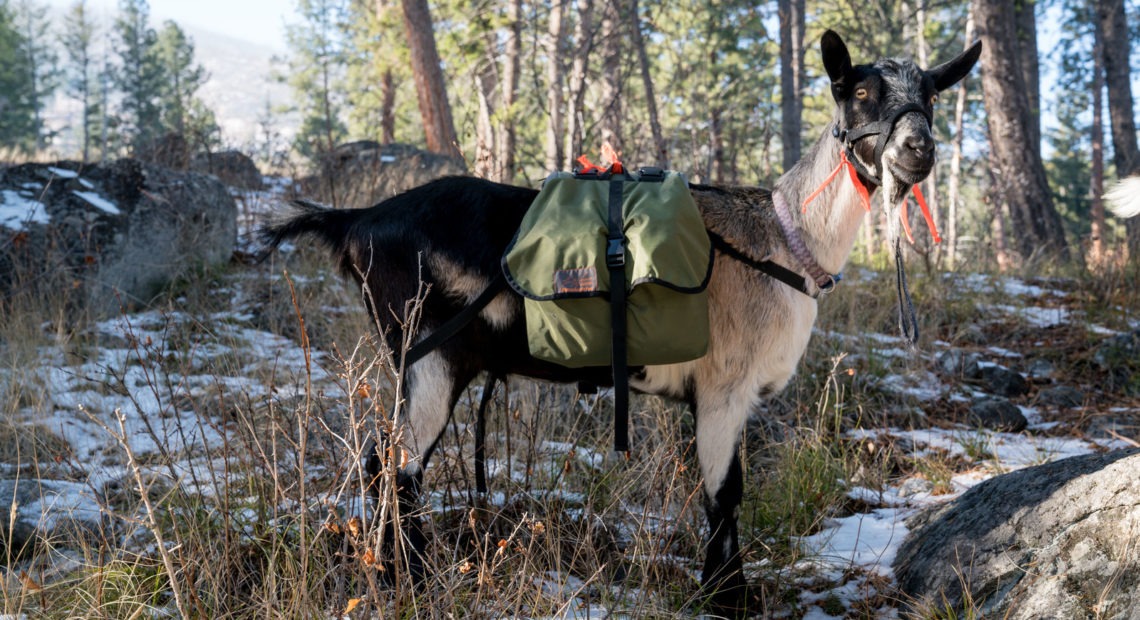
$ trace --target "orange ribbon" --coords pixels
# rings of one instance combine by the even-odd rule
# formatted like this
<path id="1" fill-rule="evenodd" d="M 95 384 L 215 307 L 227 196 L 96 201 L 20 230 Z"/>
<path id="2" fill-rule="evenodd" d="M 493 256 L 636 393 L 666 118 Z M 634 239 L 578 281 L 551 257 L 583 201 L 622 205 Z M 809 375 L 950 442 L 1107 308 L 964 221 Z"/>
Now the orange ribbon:
<path id="1" fill-rule="evenodd" d="M 842 169 L 846 168 L 849 176 L 860 197 L 861 203 L 867 213 L 871 210 L 869 193 L 862 183 L 858 180 L 858 173 L 851 161 L 847 158 L 845 150 L 840 149 L 840 161 L 835 168 L 817 189 L 812 192 L 802 203 L 802 211 L 806 213 L 808 205 L 818 197 L 826 187 L 832 183 Z M 918 184 L 914 184 L 911 189 L 922 211 L 935 243 L 940 243 L 942 240 L 928 206 Z M 908 218 L 908 208 L 907 201 L 904 201 L 901 207 L 900 217 L 909 242 L 913 244 L 914 242 Z"/>

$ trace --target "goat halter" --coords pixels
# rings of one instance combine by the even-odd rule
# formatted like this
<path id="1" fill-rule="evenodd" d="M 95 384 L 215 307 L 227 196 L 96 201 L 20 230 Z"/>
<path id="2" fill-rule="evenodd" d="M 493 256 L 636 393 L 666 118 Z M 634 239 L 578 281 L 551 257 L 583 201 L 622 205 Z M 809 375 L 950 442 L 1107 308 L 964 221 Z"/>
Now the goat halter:
<path id="1" fill-rule="evenodd" d="M 849 160 L 859 174 L 878 186 L 882 185 L 881 175 L 884 171 L 882 156 L 899 120 L 908 113 L 919 113 L 927 122 L 928 127 L 932 127 L 932 119 L 924 107 L 914 101 L 892 109 L 886 119 L 868 123 L 854 128 L 841 130 L 838 125 L 833 126 L 832 135 L 842 143 Z M 857 142 L 872 135 L 878 135 L 874 150 L 874 164 L 878 174 L 868 170 L 855 154 L 854 149 Z"/>
<path id="2" fill-rule="evenodd" d="M 845 167 L 866 211 L 871 212 L 869 190 L 860 177 L 870 180 L 873 186 L 882 186 L 882 178 L 870 172 L 854 153 L 855 142 L 872 135 L 879 135 L 874 152 L 876 169 L 883 171 L 882 155 L 898 121 L 903 115 L 913 112 L 920 113 L 927 120 L 928 126 L 932 126 L 932 119 L 920 105 L 912 102 L 894 109 L 888 119 L 865 124 L 857 128 L 840 130 L 837 124 L 832 127 L 832 135 L 841 141 L 840 160 L 836 167 L 818 188 L 811 193 L 802 203 L 802 209 L 805 213 L 808 206 L 839 174 Z M 922 212 L 935 243 L 941 243 L 941 238 L 935 222 L 919 186 L 915 184 L 911 189 Z M 909 222 L 906 199 L 901 206 L 900 218 L 908 240 L 912 245 L 914 241 Z"/>

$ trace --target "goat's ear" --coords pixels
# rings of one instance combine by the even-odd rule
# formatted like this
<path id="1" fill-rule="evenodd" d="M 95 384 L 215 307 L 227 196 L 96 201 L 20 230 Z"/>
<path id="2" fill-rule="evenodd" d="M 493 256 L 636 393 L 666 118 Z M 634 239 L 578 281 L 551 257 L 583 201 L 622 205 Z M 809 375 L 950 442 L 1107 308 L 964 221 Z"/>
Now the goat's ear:
<path id="1" fill-rule="evenodd" d="M 955 58 L 945 63 L 931 69 L 927 73 L 932 79 L 937 91 L 942 91 L 954 85 L 967 75 L 978 61 L 982 48 L 982 41 L 977 41 L 971 47 Z"/>
<path id="2" fill-rule="evenodd" d="M 833 86 L 841 86 L 844 78 L 853 71 L 850 55 L 847 47 L 839 35 L 831 30 L 827 30 L 822 36 L 820 42 L 824 65 Z"/>

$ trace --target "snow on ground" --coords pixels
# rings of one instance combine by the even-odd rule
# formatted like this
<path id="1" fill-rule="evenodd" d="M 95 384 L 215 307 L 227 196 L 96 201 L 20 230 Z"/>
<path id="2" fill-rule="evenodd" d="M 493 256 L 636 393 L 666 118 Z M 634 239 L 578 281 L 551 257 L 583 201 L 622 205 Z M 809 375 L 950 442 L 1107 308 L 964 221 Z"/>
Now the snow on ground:
<path id="1" fill-rule="evenodd" d="M 11 190 L 1 190 L 0 195 L 0 226 L 17 231 L 23 231 L 26 224 L 31 223 L 45 225 L 50 223 L 50 217 L 47 212 L 45 205 L 24 194 L 24 192 Z"/>
<path id="2" fill-rule="evenodd" d="M 77 362 L 52 347 L 41 351 L 38 365 L 24 370 L 23 380 L 49 387 L 46 410 L 19 412 L 26 423 L 47 427 L 70 445 L 76 462 L 87 468 L 70 480 L 42 480 L 39 497 L 18 507 L 21 514 L 32 515 L 48 530 L 58 517 L 97 519 L 100 509 L 90 491 L 126 472 L 114 434 L 125 429 L 124 440 L 137 456 L 162 451 L 186 456 L 169 470 L 216 467 L 215 463 L 200 456 L 225 444 L 224 425 L 202 412 L 177 405 L 179 393 L 195 398 L 220 391 L 258 400 L 273 397 L 269 387 L 253 379 L 261 369 L 274 368 L 276 395 L 288 394 L 290 380 L 298 390 L 305 376 L 306 356 L 294 341 L 250 327 L 249 309 L 239 309 L 197 318 L 178 312 L 141 312 L 98 323 L 91 328 L 101 344 Z M 912 446 L 914 456 L 937 454 L 971 459 L 977 467 L 951 478 L 948 492 L 936 496 L 927 482 L 914 477 L 878 490 L 852 486 L 848 493 L 871 511 L 829 520 L 819 532 L 800 540 L 806 557 L 793 570 L 825 585 L 802 591 L 797 612 L 804 618 L 831 618 L 823 602 L 839 600 L 848 609 L 892 580 L 892 562 L 908 530 L 904 521 L 918 510 L 947 501 L 993 475 L 1085 453 L 1124 446 L 1123 442 L 1037 435 L 1032 431 L 1046 428 L 1035 409 L 1023 408 L 1032 424 L 1030 432 L 1016 434 L 967 429 L 859 429 L 848 432 L 848 437 Z M 950 396 L 960 389 L 945 384 L 933 372 L 912 369 L 900 372 L 897 368 L 881 380 L 880 387 L 923 404 Z M 828 333 L 821 335 L 886 363 L 897 357 L 914 358 L 899 338 L 885 335 Z M 965 275 L 957 283 L 967 290 L 999 290 L 1012 297 L 1055 300 L 1065 293 L 1008 279 Z M 1074 315 L 1064 308 L 991 304 L 979 308 L 994 317 L 1014 317 L 1038 328 L 1069 322 Z M 606 617 L 608 610 L 574 597 L 582 585 L 569 575 L 551 575 L 538 586 L 569 592 L 567 607 L 557 618 Z M 604 455 L 551 439 L 538 446 L 543 455 L 571 455 L 587 468 L 600 468 Z M 26 219 L 39 203 L 7 190 L 0 205 L 0 225 L 11 225 L 12 212 Z M 335 378 L 322 367 L 324 358 L 317 352 L 312 370 L 314 381 L 331 382 Z M 1018 361 L 1022 354 L 997 346 L 983 348 L 989 357 Z M 275 200 L 286 191 L 286 184 L 276 182 L 256 200 Z M 501 461 L 489 460 L 490 475 L 517 475 Z M 950 345 L 934 342 L 933 350 L 916 354 L 927 361 Z M 582 495 L 566 492 L 567 504 L 586 502 Z M 502 505 L 511 500 L 501 493 L 490 496 L 492 504 Z M 882 608 L 878 617 L 897 617 L 898 609 Z M 661 516 L 662 527 L 668 527 L 668 516 Z M 231 285 L 240 287 L 240 274 Z M 218 359 L 231 360 L 219 367 Z"/>
<path id="3" fill-rule="evenodd" d="M 208 401 L 207 396 L 221 393 L 255 400 L 271 397 L 268 387 L 251 379 L 258 369 L 274 368 L 276 395 L 288 397 L 303 386 L 306 362 L 303 352 L 292 340 L 245 326 L 237 320 L 243 315 L 227 312 L 196 319 L 180 313 L 152 311 L 127 315 L 95 324 L 89 331 L 107 344 L 93 349 L 82 362 L 66 362 L 60 350 L 41 350 L 41 365 L 23 370 L 19 378 L 10 370 L 0 371 L 1 380 L 16 380 L 46 387 L 45 403 L 18 413 L 16 422 L 44 427 L 70 445 L 71 480 L 39 480 L 41 498 L 17 507 L 20 514 L 50 531 L 61 516 L 74 521 L 98 521 L 99 507 L 92 492 L 127 474 L 123 442 L 148 472 L 179 479 L 195 479 L 216 466 L 224 466 L 200 456 L 217 453 L 225 445 L 224 426 L 211 415 L 184 403 Z M 316 353 L 312 370 L 312 380 L 319 382 L 332 378 L 321 366 L 323 355 Z M 148 454 L 175 455 L 173 463 L 149 466 Z M 231 376 L 218 375 L 221 368 L 230 368 Z"/>

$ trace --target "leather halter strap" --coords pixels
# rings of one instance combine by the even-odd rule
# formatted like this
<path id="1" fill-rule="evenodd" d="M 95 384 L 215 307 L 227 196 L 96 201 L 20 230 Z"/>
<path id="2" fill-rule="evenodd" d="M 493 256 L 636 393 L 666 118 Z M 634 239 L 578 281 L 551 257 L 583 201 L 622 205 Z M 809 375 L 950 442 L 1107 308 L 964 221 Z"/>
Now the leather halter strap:
<path id="1" fill-rule="evenodd" d="M 892 109 L 886 119 L 869 123 L 850 129 L 840 130 L 837 126 L 833 127 L 833 135 L 843 143 L 851 162 L 855 167 L 860 176 L 872 182 L 873 185 L 880 186 L 882 182 L 881 174 L 883 170 L 882 156 L 898 121 L 905 115 L 911 113 L 919 113 L 927 122 L 928 127 L 932 127 L 932 118 L 924 107 L 917 103 L 911 102 Z M 860 140 L 874 135 L 878 136 L 874 151 L 874 163 L 878 174 L 867 169 L 860 159 L 854 155 L 854 146 Z"/>

